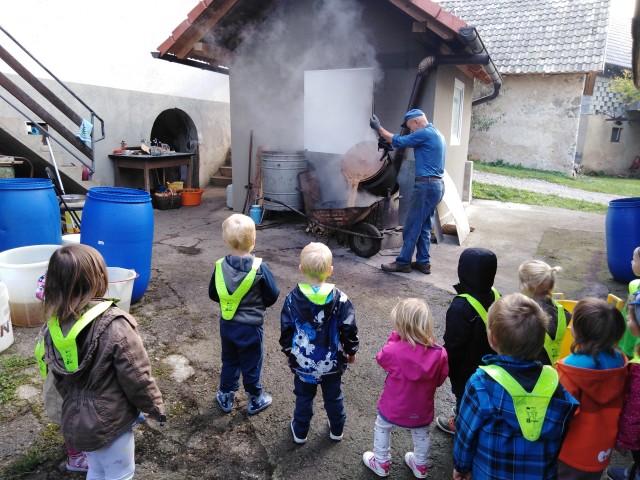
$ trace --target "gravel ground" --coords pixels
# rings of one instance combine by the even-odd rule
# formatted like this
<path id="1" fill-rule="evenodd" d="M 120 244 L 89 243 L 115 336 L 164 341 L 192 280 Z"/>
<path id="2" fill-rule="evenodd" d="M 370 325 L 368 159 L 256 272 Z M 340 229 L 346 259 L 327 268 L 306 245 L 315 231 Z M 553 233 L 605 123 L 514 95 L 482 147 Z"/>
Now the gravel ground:
<path id="1" fill-rule="evenodd" d="M 526 179 L 500 175 L 486 172 L 474 171 L 473 176 L 473 180 L 485 184 L 497 185 L 531 191 L 546 194 L 554 194 L 563 197 L 586 201 L 594 203 L 608 204 L 612 200 L 622 198 L 621 196 L 587 191 L 568 187 L 550 182 L 534 179 Z"/>

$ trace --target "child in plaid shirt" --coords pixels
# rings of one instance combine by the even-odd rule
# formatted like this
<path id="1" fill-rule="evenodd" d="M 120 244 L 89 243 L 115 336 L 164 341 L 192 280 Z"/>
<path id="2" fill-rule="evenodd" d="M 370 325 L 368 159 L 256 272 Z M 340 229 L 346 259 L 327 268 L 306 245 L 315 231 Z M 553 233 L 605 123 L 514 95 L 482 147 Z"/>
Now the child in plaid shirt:
<path id="1" fill-rule="evenodd" d="M 483 357 L 484 363 L 468 381 L 456 420 L 453 455 L 454 465 L 453 480 L 506 478 L 525 480 L 557 479 L 557 458 L 564 435 L 578 403 L 558 381 L 558 375 L 552 367 L 544 366 L 535 360 L 543 347 L 547 317 L 537 303 L 521 294 L 515 293 L 504 297 L 493 303 L 488 312 L 488 341 L 497 354 Z"/>

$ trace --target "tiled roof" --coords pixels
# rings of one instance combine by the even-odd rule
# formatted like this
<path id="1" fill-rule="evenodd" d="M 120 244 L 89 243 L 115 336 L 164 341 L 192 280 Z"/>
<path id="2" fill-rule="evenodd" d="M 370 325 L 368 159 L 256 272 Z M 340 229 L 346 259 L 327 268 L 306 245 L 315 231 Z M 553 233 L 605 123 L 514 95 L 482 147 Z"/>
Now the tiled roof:
<path id="1" fill-rule="evenodd" d="M 206 64 L 211 69 L 224 73 L 220 65 L 227 65 L 234 51 L 270 11 L 271 7 L 276 4 L 278 0 L 199 0 L 198 4 L 188 13 L 187 19 L 182 21 L 158 48 L 154 55 L 159 58 L 202 68 Z M 467 22 L 441 7 L 435 0 L 387 0 L 392 4 L 414 19 L 425 24 L 427 29 L 431 31 L 438 45 L 457 40 L 465 49 L 459 29 L 469 26 Z M 491 83 L 492 76 L 484 65 L 470 65 L 464 67 L 468 72 L 485 83 Z M 479 38 L 481 33 L 484 37 L 483 32 L 477 32 Z M 495 71 L 491 63 L 491 72 Z M 487 48 L 492 57 L 492 52 Z"/>
<path id="2" fill-rule="evenodd" d="M 631 18 L 633 15 L 633 3 L 629 0 L 612 0 L 612 5 L 607 40 L 605 58 L 606 63 L 627 68 L 631 68 L 632 35 L 631 32 Z"/>
<path id="3" fill-rule="evenodd" d="M 435 0 L 444 8 L 480 31 L 484 42 L 498 70 L 504 74 L 553 73 L 565 73 L 602 71 L 604 67 L 608 16 L 610 0 Z"/>

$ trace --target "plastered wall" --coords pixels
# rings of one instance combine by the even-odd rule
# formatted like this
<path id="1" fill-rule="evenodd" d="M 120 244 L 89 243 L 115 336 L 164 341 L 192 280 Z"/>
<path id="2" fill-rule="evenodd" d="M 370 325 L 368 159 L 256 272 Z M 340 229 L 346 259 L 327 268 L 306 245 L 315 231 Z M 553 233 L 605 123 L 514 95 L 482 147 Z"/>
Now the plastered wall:
<path id="1" fill-rule="evenodd" d="M 503 76 L 504 83 L 500 95 L 493 101 L 480 107 L 477 112 L 486 119 L 498 121 L 486 131 L 479 131 L 474 134 L 469 145 L 469 153 L 483 161 L 503 161 L 507 163 L 520 165 L 530 168 L 566 172 L 572 171 L 575 158 L 584 74 L 566 74 L 564 75 L 539 75 Z"/>

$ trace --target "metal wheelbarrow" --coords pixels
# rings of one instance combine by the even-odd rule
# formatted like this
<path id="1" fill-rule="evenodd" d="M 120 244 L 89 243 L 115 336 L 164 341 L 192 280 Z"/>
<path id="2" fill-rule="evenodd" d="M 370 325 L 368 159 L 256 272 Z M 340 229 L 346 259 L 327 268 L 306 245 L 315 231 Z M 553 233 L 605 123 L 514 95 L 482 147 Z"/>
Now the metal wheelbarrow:
<path id="1" fill-rule="evenodd" d="M 380 249 L 383 236 L 374 225 L 363 221 L 379 203 L 379 201 L 364 207 L 348 207 L 338 208 L 330 203 L 326 203 L 319 208 L 311 208 L 310 216 L 284 203 L 264 196 L 264 200 L 281 204 L 314 224 L 330 230 L 347 234 L 347 244 L 354 253 L 361 257 L 368 258 L 376 254 Z"/>

